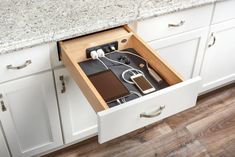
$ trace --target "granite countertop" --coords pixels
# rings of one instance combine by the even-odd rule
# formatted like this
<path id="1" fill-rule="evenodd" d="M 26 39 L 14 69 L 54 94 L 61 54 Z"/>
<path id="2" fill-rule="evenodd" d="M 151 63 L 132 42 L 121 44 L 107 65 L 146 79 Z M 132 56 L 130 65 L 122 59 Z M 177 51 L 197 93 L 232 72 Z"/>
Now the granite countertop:
<path id="1" fill-rule="evenodd" d="M 83 35 L 102 30 L 115 27 L 129 23 L 135 20 L 140 20 L 165 14 L 188 8 L 190 8 L 212 3 L 219 0 L 117 0 L 43 0 L 2 0 L 0 6 L 0 54 L 7 53 L 41 44 L 70 38 Z"/>

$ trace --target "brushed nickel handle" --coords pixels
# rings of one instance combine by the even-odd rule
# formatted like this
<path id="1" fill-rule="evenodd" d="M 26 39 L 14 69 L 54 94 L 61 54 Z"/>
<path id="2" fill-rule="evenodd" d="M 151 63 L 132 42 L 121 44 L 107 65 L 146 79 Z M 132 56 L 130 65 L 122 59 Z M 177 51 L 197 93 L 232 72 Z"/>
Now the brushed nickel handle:
<path id="1" fill-rule="evenodd" d="M 2 112 L 5 112 L 7 110 L 5 104 L 3 100 L 1 100 L 0 103 Z M 3 95 L 1 93 L 0 95 L 0 99 L 3 99 Z"/>
<path id="2" fill-rule="evenodd" d="M 7 65 L 6 67 L 7 69 L 16 70 L 22 69 L 26 67 L 32 63 L 32 61 L 31 60 L 27 60 L 24 64 L 19 66 Z"/>
<path id="3" fill-rule="evenodd" d="M 66 88 L 65 84 L 64 77 L 62 74 L 60 77 L 59 75 L 59 78 L 61 82 L 62 86 L 61 93 L 65 93 L 66 92 Z"/>
<path id="4" fill-rule="evenodd" d="M 159 116 L 165 108 L 165 105 L 162 105 L 159 107 L 160 108 L 155 111 L 148 113 L 142 113 L 140 114 L 140 118 L 144 117 L 145 118 L 153 118 Z"/>
<path id="5" fill-rule="evenodd" d="M 168 27 L 179 27 L 184 25 L 186 23 L 184 22 L 186 21 L 182 20 L 177 24 L 168 24 Z"/>
<path id="6" fill-rule="evenodd" d="M 5 105 L 4 101 L 0 100 L 2 101 L 0 101 L 1 107 L 2 112 L 5 112 L 7 110 Z"/>
<path id="7" fill-rule="evenodd" d="M 213 42 L 207 46 L 209 47 L 209 48 L 213 46 L 213 44 L 214 46 L 216 42 L 216 38 L 213 32 L 211 35 L 212 39 L 213 37 Z"/>

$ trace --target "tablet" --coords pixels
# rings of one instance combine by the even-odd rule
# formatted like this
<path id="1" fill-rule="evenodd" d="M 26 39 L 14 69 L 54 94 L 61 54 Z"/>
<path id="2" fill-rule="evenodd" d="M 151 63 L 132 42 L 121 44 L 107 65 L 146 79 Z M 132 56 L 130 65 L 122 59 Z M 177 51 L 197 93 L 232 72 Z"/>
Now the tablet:
<path id="1" fill-rule="evenodd" d="M 107 103 L 118 99 L 129 95 L 130 94 L 128 89 L 127 88 L 114 73 L 110 70 L 106 70 L 93 74 L 89 75 L 88 77 L 95 87 L 100 94 Z"/>

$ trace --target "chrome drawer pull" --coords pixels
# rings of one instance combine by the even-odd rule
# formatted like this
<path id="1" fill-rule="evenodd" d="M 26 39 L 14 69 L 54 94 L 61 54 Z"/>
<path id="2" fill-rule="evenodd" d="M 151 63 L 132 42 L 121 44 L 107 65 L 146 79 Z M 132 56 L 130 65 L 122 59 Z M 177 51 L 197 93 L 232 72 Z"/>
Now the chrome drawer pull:
<path id="1" fill-rule="evenodd" d="M 140 118 L 144 117 L 145 118 L 153 118 L 159 116 L 165 108 L 165 105 L 162 105 L 159 107 L 160 108 L 155 111 L 148 113 L 142 113 L 140 114 Z"/>
<path id="2" fill-rule="evenodd" d="M 213 37 L 213 42 L 207 46 L 209 47 L 209 48 L 213 46 L 214 44 L 215 46 L 216 38 L 214 35 L 214 33 L 212 33 L 211 36 L 212 39 Z"/>
<path id="3" fill-rule="evenodd" d="M 7 65 L 7 69 L 16 70 L 22 69 L 26 67 L 32 63 L 32 61 L 31 60 L 27 60 L 24 64 L 19 66 Z"/>
<path id="4" fill-rule="evenodd" d="M 2 112 L 5 112 L 7 110 L 5 104 L 3 100 L 1 100 L 0 103 Z M 0 95 L 0 99 L 3 99 L 3 95 L 1 93 Z"/>
<path id="5" fill-rule="evenodd" d="M 1 107 L 2 112 L 5 112 L 7 110 L 5 105 L 4 102 L 5 101 L 0 101 Z"/>
<path id="6" fill-rule="evenodd" d="M 186 22 L 182 20 L 177 24 L 168 24 L 168 27 L 179 27 L 184 25 L 185 23 Z"/>
<path id="7" fill-rule="evenodd" d="M 64 77 L 62 74 L 60 77 L 59 75 L 59 78 L 61 82 L 62 86 L 61 93 L 65 93 L 66 92 L 66 88 L 65 84 Z"/>

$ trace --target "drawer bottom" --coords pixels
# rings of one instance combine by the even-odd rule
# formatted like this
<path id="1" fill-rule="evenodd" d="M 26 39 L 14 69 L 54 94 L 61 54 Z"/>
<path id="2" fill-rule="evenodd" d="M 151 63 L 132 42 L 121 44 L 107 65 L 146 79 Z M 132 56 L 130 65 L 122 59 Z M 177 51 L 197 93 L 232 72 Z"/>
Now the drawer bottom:
<path id="1" fill-rule="evenodd" d="M 119 61 L 121 57 L 122 58 L 124 57 L 129 60 L 129 64 L 126 65 L 118 64 L 104 58 L 100 58 L 100 59 L 110 70 L 114 72 L 114 73 L 126 88 L 130 91 L 130 95 L 124 97 L 126 103 L 137 98 L 144 95 L 141 92 L 137 87 L 136 85 L 125 82 L 123 78 L 122 79 L 122 75 L 125 70 L 130 69 L 130 67 L 126 67 L 129 66 L 142 71 L 144 75 L 147 79 L 153 85 L 156 90 L 156 91 L 169 87 L 168 83 L 162 79 L 162 81 L 158 82 L 151 76 L 149 72 L 145 61 L 142 59 L 136 56 L 132 55 L 133 54 L 137 54 L 137 52 L 133 49 L 125 49 L 127 50 L 117 52 L 113 52 L 106 55 L 106 57 L 111 59 L 115 61 Z M 96 73 L 98 73 L 105 70 L 105 68 L 103 64 L 98 60 L 86 60 L 88 61 L 80 62 L 79 64 L 87 76 L 88 75 L 92 75 Z M 116 101 L 113 101 L 106 104 L 110 107 L 113 107 L 119 105 L 120 103 Z M 110 86 L 109 90 L 116 90 L 111 88 Z M 126 78 L 130 77 L 127 73 Z M 140 65 L 142 65 L 141 69 Z"/>

